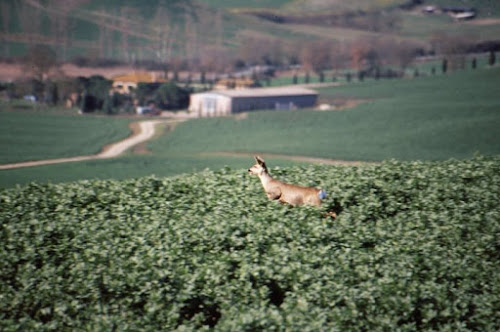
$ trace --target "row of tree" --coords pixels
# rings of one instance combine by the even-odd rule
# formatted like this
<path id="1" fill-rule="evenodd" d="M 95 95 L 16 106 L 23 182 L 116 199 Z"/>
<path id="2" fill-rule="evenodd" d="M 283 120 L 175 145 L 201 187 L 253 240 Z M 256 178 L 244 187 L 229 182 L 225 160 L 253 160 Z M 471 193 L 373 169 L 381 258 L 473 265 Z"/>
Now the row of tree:
<path id="1" fill-rule="evenodd" d="M 331 80 L 333 83 L 342 78 L 347 82 L 351 82 L 355 79 L 362 81 L 366 78 L 372 78 L 376 80 L 387 78 L 391 79 L 396 78 L 401 78 L 407 75 L 412 75 L 403 71 L 390 68 L 383 68 L 376 65 L 367 69 L 363 69 L 358 71 L 348 70 L 340 71 L 334 71 L 329 79 L 324 71 L 317 72 L 317 81 L 324 82 Z M 417 67 L 413 69 L 413 77 L 417 77 L 425 74 L 430 75 L 434 75 L 440 72 L 445 75 L 450 69 L 450 60 L 447 58 L 443 58 L 439 64 L 429 67 L 429 71 L 425 73 Z M 466 63 L 465 59 L 460 62 L 460 68 L 454 61 L 454 70 L 461 69 L 461 70 L 469 68 L 474 70 L 478 68 L 478 62 L 477 57 L 473 57 L 470 61 L 470 68 Z M 307 71 L 301 76 L 295 73 L 292 77 L 292 83 L 295 84 L 312 82 L 311 74 Z M 495 52 L 489 52 L 487 63 L 490 67 L 496 65 L 496 56 Z"/>
<path id="2" fill-rule="evenodd" d="M 49 79 L 39 80 L 34 78 L 1 85 L 0 90 L 4 90 L 9 99 L 18 99 L 28 96 L 34 101 L 52 106 L 64 104 L 77 107 L 83 112 L 100 112 L 108 114 L 134 113 L 136 105 L 154 105 L 157 109 L 172 110 L 186 109 L 189 103 L 189 96 L 192 91 L 187 87 L 182 87 L 173 82 L 168 82 L 163 84 L 155 83 L 140 83 L 137 89 L 130 94 L 122 94 L 112 91 L 112 82 L 101 76 L 96 75 L 89 77 L 68 78 L 56 80 Z"/>

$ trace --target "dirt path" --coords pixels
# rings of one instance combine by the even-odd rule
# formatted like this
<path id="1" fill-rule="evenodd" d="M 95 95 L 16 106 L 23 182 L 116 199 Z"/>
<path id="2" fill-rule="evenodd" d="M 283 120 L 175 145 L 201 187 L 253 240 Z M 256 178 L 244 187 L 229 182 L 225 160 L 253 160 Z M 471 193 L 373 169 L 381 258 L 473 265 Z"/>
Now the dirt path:
<path id="1" fill-rule="evenodd" d="M 467 24 L 472 25 L 486 26 L 491 25 L 496 25 L 500 24 L 500 19 L 496 18 L 485 18 L 483 19 L 479 19 L 468 21 Z"/>
<path id="2" fill-rule="evenodd" d="M 160 123 L 171 124 L 180 122 L 185 120 L 148 120 L 146 121 L 142 121 L 135 123 L 138 125 L 138 129 L 134 131 L 131 136 L 121 141 L 105 146 L 99 154 L 94 155 L 80 156 L 65 158 L 50 159 L 15 163 L 0 165 L 0 170 L 37 166 L 54 164 L 72 162 L 100 159 L 105 159 L 117 157 L 132 147 L 136 145 L 147 141 L 153 137 L 155 133 L 155 126 Z"/>

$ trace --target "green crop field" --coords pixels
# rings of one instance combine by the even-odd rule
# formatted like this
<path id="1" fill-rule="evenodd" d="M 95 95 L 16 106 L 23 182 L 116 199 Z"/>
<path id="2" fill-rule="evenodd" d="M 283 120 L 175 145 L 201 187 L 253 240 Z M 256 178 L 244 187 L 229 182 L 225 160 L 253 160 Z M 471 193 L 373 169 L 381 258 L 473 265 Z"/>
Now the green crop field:
<path id="1" fill-rule="evenodd" d="M 152 330 L 185 331 L 213 329 L 219 331 L 362 331 L 394 330 L 403 331 L 498 331 L 500 327 L 500 218 L 498 206 L 500 191 L 500 158 L 482 157 L 464 161 L 428 162 L 390 162 L 375 166 L 349 167 L 315 166 L 271 169 L 273 176 L 298 184 L 320 186 L 330 192 L 322 208 L 292 207 L 268 201 L 258 180 L 242 172 L 225 169 L 169 178 L 149 177 L 123 181 L 84 181 L 67 184 L 32 184 L 0 192 L 0 331 L 94 330 L 99 331 Z M 335 220 L 323 218 L 322 213 L 332 209 L 339 214 Z"/>
<path id="2" fill-rule="evenodd" d="M 240 8 L 268 8 L 275 9 L 282 8 L 288 4 L 293 3 L 294 0 L 249 0 L 251 1 L 245 0 L 198 0 L 198 2 L 203 3 L 212 7 L 219 8 L 235 9 Z"/>
<path id="3" fill-rule="evenodd" d="M 83 116 L 52 114 L 43 112 L 19 111 L 8 111 L 10 106 L 2 104 L 0 114 L 0 164 L 12 163 L 16 162 L 78 156 L 99 153 L 104 145 L 122 139 L 131 133 L 127 126 L 129 119 L 118 119 L 103 117 Z"/>

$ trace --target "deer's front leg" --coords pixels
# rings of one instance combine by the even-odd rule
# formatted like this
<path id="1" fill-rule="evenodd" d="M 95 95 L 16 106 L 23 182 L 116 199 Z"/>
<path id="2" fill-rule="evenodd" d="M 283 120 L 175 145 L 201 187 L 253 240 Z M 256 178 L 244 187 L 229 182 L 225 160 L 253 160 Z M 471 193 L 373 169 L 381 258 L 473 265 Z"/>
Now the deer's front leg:
<path id="1" fill-rule="evenodd" d="M 268 191 L 266 191 L 267 197 L 271 200 L 278 200 L 281 196 L 281 191 L 280 189 L 276 187 L 277 188 L 273 188 Z"/>

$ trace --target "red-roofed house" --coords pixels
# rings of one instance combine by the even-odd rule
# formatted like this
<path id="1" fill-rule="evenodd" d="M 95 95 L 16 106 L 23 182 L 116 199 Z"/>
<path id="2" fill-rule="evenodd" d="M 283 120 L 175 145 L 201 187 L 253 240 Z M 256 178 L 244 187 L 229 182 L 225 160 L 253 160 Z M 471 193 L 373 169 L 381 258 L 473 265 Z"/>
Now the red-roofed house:
<path id="1" fill-rule="evenodd" d="M 163 83 L 168 82 L 162 76 L 154 72 L 134 72 L 129 74 L 123 75 L 119 75 L 112 78 L 113 82 L 112 89 L 113 92 L 117 92 L 123 94 L 129 94 L 136 89 L 139 83 Z"/>

